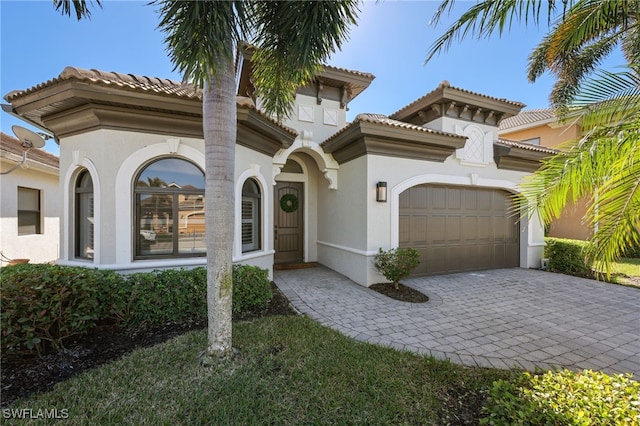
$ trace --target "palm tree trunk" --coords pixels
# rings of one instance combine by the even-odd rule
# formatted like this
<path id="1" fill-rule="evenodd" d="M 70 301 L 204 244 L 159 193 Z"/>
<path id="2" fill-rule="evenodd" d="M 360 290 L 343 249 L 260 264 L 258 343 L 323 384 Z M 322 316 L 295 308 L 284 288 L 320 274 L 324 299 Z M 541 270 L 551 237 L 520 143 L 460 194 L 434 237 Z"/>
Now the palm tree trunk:
<path id="1" fill-rule="evenodd" d="M 207 355 L 211 359 L 227 358 L 231 354 L 232 346 L 232 252 L 234 236 L 234 195 L 235 145 L 237 124 L 236 119 L 235 76 L 232 59 L 223 58 L 216 74 L 203 92 L 203 124 L 206 168 L 205 205 L 206 228 L 208 331 Z"/>

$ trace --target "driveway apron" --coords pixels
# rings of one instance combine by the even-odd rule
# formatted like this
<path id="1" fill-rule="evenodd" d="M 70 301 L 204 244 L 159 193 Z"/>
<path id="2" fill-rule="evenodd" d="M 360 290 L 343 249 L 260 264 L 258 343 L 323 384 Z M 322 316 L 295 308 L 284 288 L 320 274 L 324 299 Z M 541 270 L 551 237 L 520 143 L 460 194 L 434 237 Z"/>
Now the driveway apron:
<path id="1" fill-rule="evenodd" d="M 274 281 L 296 309 L 321 323 L 357 340 L 431 356 L 464 365 L 499 368 L 521 368 L 525 370 L 563 368 L 577 370 L 590 369 L 613 373 L 632 373 L 640 378 L 640 289 L 615 285 L 553 273 L 516 268 L 407 279 L 402 282 L 426 294 L 431 300 L 420 304 L 396 301 L 355 283 L 344 276 L 323 266 L 306 269 L 275 271 Z"/>

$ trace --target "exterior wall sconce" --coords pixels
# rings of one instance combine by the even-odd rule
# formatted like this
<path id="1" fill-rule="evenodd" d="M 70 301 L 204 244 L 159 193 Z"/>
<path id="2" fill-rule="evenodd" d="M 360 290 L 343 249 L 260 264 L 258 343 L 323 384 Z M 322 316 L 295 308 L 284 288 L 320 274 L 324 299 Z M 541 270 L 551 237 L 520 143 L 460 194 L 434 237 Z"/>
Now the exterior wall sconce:
<path id="1" fill-rule="evenodd" d="M 376 201 L 379 202 L 387 202 L 387 182 L 381 182 L 383 181 L 376 183 Z"/>

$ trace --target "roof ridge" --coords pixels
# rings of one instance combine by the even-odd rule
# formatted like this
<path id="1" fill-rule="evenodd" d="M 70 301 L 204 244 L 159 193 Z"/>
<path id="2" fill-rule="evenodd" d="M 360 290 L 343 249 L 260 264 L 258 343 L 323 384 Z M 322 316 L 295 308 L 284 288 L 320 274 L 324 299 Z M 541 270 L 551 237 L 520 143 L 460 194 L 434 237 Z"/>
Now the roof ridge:
<path id="1" fill-rule="evenodd" d="M 442 80 L 435 89 L 430 91 L 406 105 L 389 115 L 393 116 L 398 114 L 414 105 L 419 103 L 426 98 L 439 90 L 446 88 L 454 90 L 460 92 L 496 101 L 504 102 L 515 106 L 519 106 L 522 108 L 526 106 L 524 103 L 509 100 L 505 98 L 500 98 L 469 90 L 460 88 L 455 86 L 452 86 L 448 80 Z"/>

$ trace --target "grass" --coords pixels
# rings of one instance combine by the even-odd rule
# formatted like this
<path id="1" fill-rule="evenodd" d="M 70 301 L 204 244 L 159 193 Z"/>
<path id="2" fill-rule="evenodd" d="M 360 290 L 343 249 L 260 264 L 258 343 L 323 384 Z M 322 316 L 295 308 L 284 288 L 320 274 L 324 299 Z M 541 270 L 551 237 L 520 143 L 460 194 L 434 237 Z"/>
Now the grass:
<path id="1" fill-rule="evenodd" d="M 640 286 L 640 258 L 623 258 L 618 262 L 614 263 L 612 270 L 611 277 L 612 282 L 620 284 Z"/>
<path id="2" fill-rule="evenodd" d="M 58 384 L 51 392 L 17 402 L 7 409 L 68 410 L 68 419 L 61 420 L 66 425 L 100 425 L 123 424 L 141 425 L 270 424 L 477 424 L 478 410 L 494 380 L 512 378 L 518 372 L 464 367 L 426 357 L 355 341 L 303 317 L 265 317 L 251 321 L 234 323 L 234 344 L 241 356 L 225 364 L 204 368 L 198 364 L 197 355 L 206 345 L 206 331 L 190 332 L 159 345 L 133 352 L 121 359 Z"/>

